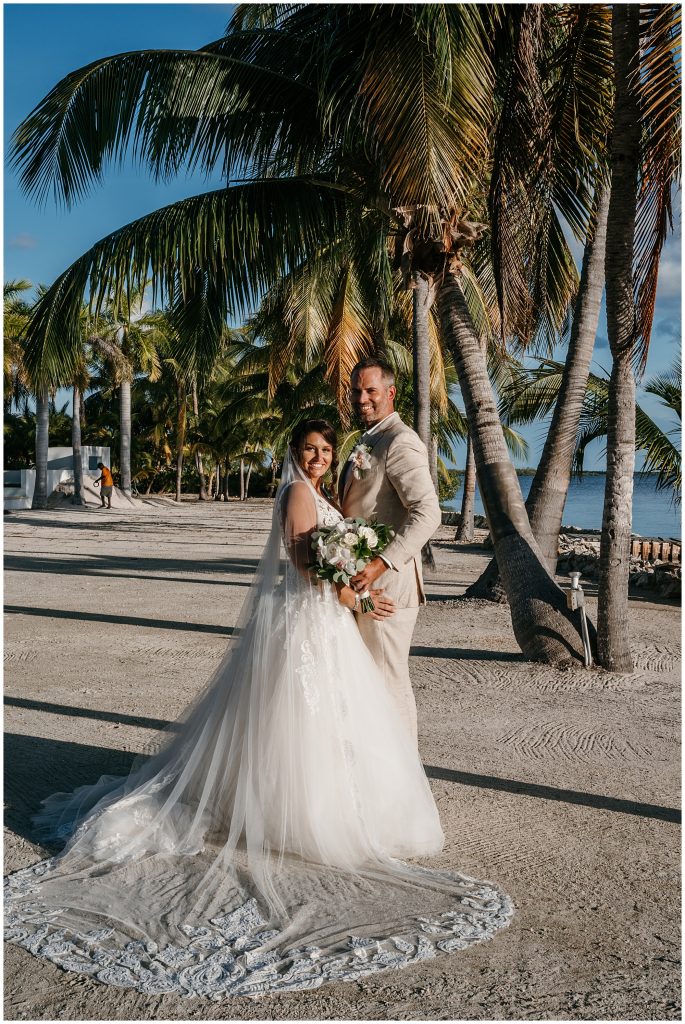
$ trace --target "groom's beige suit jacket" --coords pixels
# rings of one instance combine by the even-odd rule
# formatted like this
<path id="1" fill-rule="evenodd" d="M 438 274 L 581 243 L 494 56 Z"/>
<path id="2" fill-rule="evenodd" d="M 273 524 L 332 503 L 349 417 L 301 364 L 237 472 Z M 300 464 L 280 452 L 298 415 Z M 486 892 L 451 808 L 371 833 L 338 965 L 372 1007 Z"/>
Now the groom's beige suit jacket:
<path id="1" fill-rule="evenodd" d="M 370 457 L 371 466 L 357 480 L 348 461 L 341 477 L 340 502 L 346 516 L 377 520 L 394 528 L 395 536 L 382 554 L 393 565 L 376 580 L 373 589 L 384 588 L 387 595 L 395 601 L 396 611 L 390 618 L 379 621 L 366 614 L 357 614 L 356 618 L 361 635 L 382 674 L 399 715 L 405 722 L 412 740 L 417 743 L 417 712 L 409 670 L 409 653 L 419 605 L 425 603 L 421 563 L 421 549 L 440 525 L 441 515 L 438 501 L 430 474 L 427 451 L 417 434 L 404 424 L 396 412 L 382 421 L 374 432 L 363 434 L 360 440 L 371 448 Z"/>
<path id="2" fill-rule="evenodd" d="M 441 524 L 441 512 L 430 473 L 426 448 L 416 433 L 401 420 L 399 414 L 394 413 L 383 421 L 375 433 L 362 435 L 359 442 L 370 446 L 371 467 L 356 479 L 349 462 L 345 464 L 340 483 L 340 502 L 346 516 L 377 520 L 394 528 L 396 535 L 382 554 L 395 568 L 383 574 L 374 584 L 374 588 L 384 588 L 399 609 L 416 608 L 425 602 L 421 563 L 421 549 Z"/>

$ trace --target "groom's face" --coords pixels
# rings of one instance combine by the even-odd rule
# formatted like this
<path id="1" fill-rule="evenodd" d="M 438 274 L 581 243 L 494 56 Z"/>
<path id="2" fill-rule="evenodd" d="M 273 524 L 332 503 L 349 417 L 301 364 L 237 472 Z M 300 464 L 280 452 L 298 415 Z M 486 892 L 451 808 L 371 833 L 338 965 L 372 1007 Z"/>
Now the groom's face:
<path id="1" fill-rule="evenodd" d="M 389 383 L 384 379 L 383 372 L 380 367 L 369 367 L 359 371 L 352 377 L 350 395 L 352 407 L 362 425 L 368 428 L 379 422 L 394 411 L 395 386 Z"/>

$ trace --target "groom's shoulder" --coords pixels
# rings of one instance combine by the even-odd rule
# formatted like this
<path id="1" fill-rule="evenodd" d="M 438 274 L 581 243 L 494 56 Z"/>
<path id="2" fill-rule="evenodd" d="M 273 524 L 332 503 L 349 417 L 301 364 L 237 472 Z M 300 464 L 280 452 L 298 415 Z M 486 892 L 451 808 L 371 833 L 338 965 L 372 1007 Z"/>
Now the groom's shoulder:
<path id="1" fill-rule="evenodd" d="M 390 443 L 389 448 L 410 448 L 417 451 L 426 452 L 425 446 L 417 433 L 398 416 L 389 431 L 390 437 Z"/>

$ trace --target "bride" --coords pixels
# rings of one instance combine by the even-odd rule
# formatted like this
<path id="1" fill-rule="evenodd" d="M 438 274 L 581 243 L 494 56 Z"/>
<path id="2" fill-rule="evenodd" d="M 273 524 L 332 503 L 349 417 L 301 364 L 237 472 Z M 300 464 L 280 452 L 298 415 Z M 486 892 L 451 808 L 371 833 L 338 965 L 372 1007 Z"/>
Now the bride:
<path id="1" fill-rule="evenodd" d="M 271 533 L 243 609 L 236 638 L 211 679 L 153 756 L 138 760 L 128 778 L 104 776 L 95 784 L 48 798 L 36 820 L 41 839 L 67 841 L 61 853 L 8 877 L 5 882 L 6 938 L 65 969 L 147 993 L 175 992 L 216 998 L 317 987 L 327 981 L 355 979 L 375 971 L 406 966 L 490 938 L 513 913 L 509 897 L 487 882 L 405 863 L 403 859 L 437 854 L 444 843 L 438 813 L 417 751 L 362 640 L 351 610 L 358 599 L 352 590 L 320 582 L 308 571 L 312 531 L 343 519 L 323 480 L 337 469 L 335 431 L 325 420 L 301 423 L 292 439 L 275 502 Z M 392 615 L 392 602 L 376 592 L 376 617 Z"/>

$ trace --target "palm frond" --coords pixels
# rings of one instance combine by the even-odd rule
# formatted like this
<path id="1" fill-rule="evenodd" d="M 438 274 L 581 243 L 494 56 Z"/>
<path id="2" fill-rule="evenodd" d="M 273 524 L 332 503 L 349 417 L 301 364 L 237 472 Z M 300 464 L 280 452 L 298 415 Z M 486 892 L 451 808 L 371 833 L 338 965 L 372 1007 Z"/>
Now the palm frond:
<path id="1" fill-rule="evenodd" d="M 140 285 L 147 277 L 154 279 L 153 297 L 178 291 L 182 298 L 196 294 L 198 272 L 210 275 L 215 297 L 225 296 L 225 308 L 240 312 L 249 311 L 257 296 L 268 288 L 291 265 L 316 249 L 321 234 L 334 234 L 341 212 L 340 192 L 325 182 L 292 178 L 254 181 L 180 201 L 131 223 L 100 240 L 64 272 L 37 303 L 27 331 L 26 358 L 30 373 L 58 384 L 69 375 L 79 349 L 78 317 L 81 303 L 90 288 L 90 307 L 96 315 L 108 300 L 117 304 L 126 289 Z"/>
<path id="2" fill-rule="evenodd" d="M 380 168 L 382 188 L 396 201 L 395 205 L 417 204 L 425 221 L 439 222 L 439 206 L 464 208 L 470 200 L 471 184 L 481 169 L 487 149 L 487 134 L 490 122 L 490 84 L 494 73 L 485 45 L 486 34 L 481 9 L 476 5 L 433 5 L 431 10 L 408 6 L 352 8 L 330 5 L 327 9 L 327 39 L 321 63 L 325 74 L 321 85 L 323 121 L 333 137 L 343 136 L 346 148 L 358 148 L 360 136 L 368 140 L 367 151 L 371 162 Z"/>
<path id="3" fill-rule="evenodd" d="M 4 282 L 3 289 L 3 298 L 6 303 L 18 299 L 21 293 L 31 289 L 33 284 L 25 279 L 16 279 Z"/>
<path id="4" fill-rule="evenodd" d="M 644 391 L 658 398 L 664 406 L 680 420 L 682 416 L 682 377 L 681 360 L 680 355 L 674 362 L 671 368 L 652 378 L 644 385 Z"/>
<path id="5" fill-rule="evenodd" d="M 681 86 L 680 63 L 681 29 L 679 4 L 641 4 L 640 47 L 640 62 L 635 74 L 641 110 L 642 132 L 642 147 L 638 202 L 636 210 L 634 288 L 637 317 L 635 351 L 638 373 L 644 372 L 650 341 L 657 287 L 660 256 L 668 232 L 672 227 L 672 191 L 681 174 Z"/>
<path id="6" fill-rule="evenodd" d="M 350 409 L 348 390 L 351 373 L 356 363 L 373 350 L 371 331 L 361 297 L 354 267 L 350 264 L 342 272 L 332 310 L 323 356 L 323 362 L 326 368 L 326 378 L 330 383 L 340 411 L 341 421 L 345 424 L 349 423 Z"/>
<path id="7" fill-rule="evenodd" d="M 288 71 L 259 66 L 255 61 L 231 55 L 240 40 L 222 39 L 198 51 L 140 51 L 103 58 L 65 76 L 17 128 L 12 140 L 11 161 L 20 174 L 21 187 L 43 201 L 51 191 L 57 201 L 71 205 L 102 180 L 107 163 L 130 155 L 146 164 L 161 179 L 177 173 L 185 165 L 189 171 L 236 173 L 236 166 L 245 170 L 254 159 L 270 160 L 282 128 L 284 111 L 301 109 L 300 131 L 306 106 L 316 107 L 313 89 Z"/>

